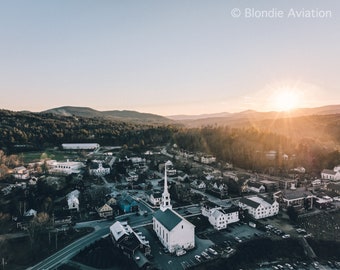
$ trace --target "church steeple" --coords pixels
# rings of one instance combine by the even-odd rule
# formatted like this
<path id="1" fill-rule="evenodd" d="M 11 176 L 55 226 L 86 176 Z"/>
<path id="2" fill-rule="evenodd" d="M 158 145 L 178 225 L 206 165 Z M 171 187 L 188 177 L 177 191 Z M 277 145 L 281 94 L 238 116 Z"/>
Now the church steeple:
<path id="1" fill-rule="evenodd" d="M 171 161 L 167 161 L 165 164 L 164 181 L 164 190 L 162 194 L 162 201 L 160 206 L 160 210 L 163 211 L 164 211 L 167 209 L 172 209 L 171 201 L 170 199 L 170 195 L 168 191 L 167 176 L 167 166 L 172 166 L 172 162 Z"/>

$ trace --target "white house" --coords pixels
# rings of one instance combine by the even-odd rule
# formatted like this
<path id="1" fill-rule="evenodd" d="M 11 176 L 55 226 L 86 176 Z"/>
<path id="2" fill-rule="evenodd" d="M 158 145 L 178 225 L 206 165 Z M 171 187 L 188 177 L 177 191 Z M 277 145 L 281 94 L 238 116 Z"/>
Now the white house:
<path id="1" fill-rule="evenodd" d="M 111 208 L 108 204 L 104 204 L 103 206 L 96 209 L 99 216 L 103 218 L 105 218 L 109 217 L 113 215 L 113 211 L 112 206 Z"/>
<path id="2" fill-rule="evenodd" d="M 116 221 L 113 225 L 110 226 L 110 234 L 112 241 L 116 247 L 122 250 L 123 254 L 132 259 L 136 262 L 138 266 L 143 266 L 140 265 L 141 261 L 148 261 L 144 256 L 150 254 L 151 251 L 149 242 L 141 232 L 136 232 L 125 222 Z"/>
<path id="3" fill-rule="evenodd" d="M 248 211 L 249 214 L 256 219 L 259 219 L 277 215 L 279 211 L 279 203 L 276 201 L 272 201 L 266 198 L 259 197 L 257 196 L 252 196 L 254 197 L 245 198 L 245 197 L 240 199 L 239 203 L 239 207 Z"/>
<path id="4" fill-rule="evenodd" d="M 227 225 L 239 221 L 239 212 L 237 207 L 232 207 L 228 209 L 223 209 L 219 206 L 216 204 L 209 201 L 207 202 L 206 202 L 202 205 L 201 210 L 202 215 L 208 217 L 208 219 L 210 223 L 215 229 L 219 230 L 227 228 Z"/>
<path id="5" fill-rule="evenodd" d="M 167 178 L 167 167 L 173 166 L 169 160 L 165 165 L 164 190 L 160 207 L 160 209 L 154 213 L 153 220 L 153 229 L 164 247 L 168 249 L 172 253 L 184 249 L 191 249 L 195 247 L 195 226 L 188 221 L 183 217 L 173 210 L 171 204 L 170 195 L 168 191 Z"/>
<path id="6" fill-rule="evenodd" d="M 211 164 L 215 162 L 216 162 L 216 157 L 210 155 L 208 156 L 202 156 L 200 161 L 202 162 L 200 163 L 207 164 Z"/>
<path id="7" fill-rule="evenodd" d="M 13 169 L 13 177 L 16 179 L 26 180 L 30 178 L 30 174 L 26 167 L 22 166 L 18 167 L 17 167 Z"/>
<path id="8" fill-rule="evenodd" d="M 133 171 L 130 172 L 129 171 L 125 177 L 126 181 L 129 182 L 136 182 L 138 179 L 138 174 Z"/>
<path id="9" fill-rule="evenodd" d="M 247 183 L 247 191 L 250 192 L 260 193 L 265 192 L 265 186 L 263 184 L 255 182 L 250 181 L 250 182 Z"/>
<path id="10" fill-rule="evenodd" d="M 286 209 L 290 206 L 292 206 L 298 208 L 305 208 L 312 209 L 313 207 L 313 201 L 315 197 L 312 193 L 304 188 L 297 188 L 292 190 L 288 190 L 290 189 L 279 191 L 273 194 L 274 198 L 279 202 L 282 208 Z"/>
<path id="11" fill-rule="evenodd" d="M 193 181 L 191 185 L 193 185 L 191 186 L 198 189 L 202 189 L 202 190 L 206 189 L 206 185 L 205 182 L 204 182 L 200 180 L 196 180 L 194 181 Z"/>
<path id="12" fill-rule="evenodd" d="M 162 197 L 162 193 L 157 191 L 149 191 L 151 192 L 147 192 L 147 196 L 148 200 L 152 205 L 156 206 L 160 206 Z"/>
<path id="13" fill-rule="evenodd" d="M 335 170 L 324 169 L 321 173 L 321 178 L 325 180 L 338 181 L 340 180 L 340 171 L 338 170 L 336 170 L 340 167 L 338 166 L 337 166 L 333 169 Z"/>
<path id="14" fill-rule="evenodd" d="M 68 175 L 74 173 L 78 174 L 82 171 L 80 170 L 85 167 L 83 163 L 81 162 L 75 162 L 67 160 L 66 162 L 58 162 L 54 160 L 46 161 L 49 168 L 49 172 L 53 174 L 64 174 Z"/>
<path id="15" fill-rule="evenodd" d="M 102 176 L 110 174 L 110 167 L 107 165 L 103 165 L 102 162 L 97 162 L 95 161 L 91 163 L 89 170 L 89 174 L 91 175 L 98 176 Z"/>
<path id="16" fill-rule="evenodd" d="M 70 210 L 75 209 L 78 213 L 79 211 L 79 196 L 80 192 L 77 190 L 75 190 L 66 195 L 67 203 L 68 203 L 68 207 Z"/>

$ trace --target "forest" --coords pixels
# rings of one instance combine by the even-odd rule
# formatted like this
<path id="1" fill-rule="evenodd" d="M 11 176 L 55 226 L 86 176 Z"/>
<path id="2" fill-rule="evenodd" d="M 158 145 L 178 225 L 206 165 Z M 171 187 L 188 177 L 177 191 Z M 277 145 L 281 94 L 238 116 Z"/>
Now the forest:
<path id="1" fill-rule="evenodd" d="M 59 147 L 62 143 L 73 142 L 94 142 L 104 145 L 125 145 L 130 148 L 146 149 L 153 146 L 177 144 L 179 148 L 186 151 L 199 152 L 215 155 L 219 161 L 231 163 L 238 167 L 255 171 L 268 173 L 268 169 L 273 168 L 284 172 L 301 165 L 308 171 L 318 175 L 322 169 L 327 168 L 331 169 L 336 165 L 340 164 L 340 155 L 338 149 L 340 142 L 340 128 L 338 115 L 310 116 L 290 120 L 289 128 L 282 123 L 288 120 L 277 119 L 269 125 L 255 124 L 242 127 L 234 127 L 219 125 L 191 128 L 186 127 L 180 124 L 148 124 L 137 122 L 81 117 L 25 112 L 16 112 L 4 110 L 0 110 L 0 148 L 9 156 L 14 153 L 19 153 L 24 150 L 41 149 L 48 147 Z M 273 160 L 266 158 L 266 153 L 274 150 L 277 154 Z"/>
<path id="2" fill-rule="evenodd" d="M 0 149 L 4 149 L 7 153 L 18 152 L 26 148 L 31 149 L 42 149 L 51 146 L 59 146 L 63 143 L 80 142 L 95 142 L 104 145 L 121 145 L 125 144 L 129 146 L 138 145 L 157 145 L 169 142 L 172 136 L 172 131 L 177 127 L 164 125 L 146 124 L 103 119 L 104 118 L 92 118 L 69 116 L 63 116 L 52 114 L 48 114 L 24 112 L 15 112 L 4 110 L 0 110 Z"/>

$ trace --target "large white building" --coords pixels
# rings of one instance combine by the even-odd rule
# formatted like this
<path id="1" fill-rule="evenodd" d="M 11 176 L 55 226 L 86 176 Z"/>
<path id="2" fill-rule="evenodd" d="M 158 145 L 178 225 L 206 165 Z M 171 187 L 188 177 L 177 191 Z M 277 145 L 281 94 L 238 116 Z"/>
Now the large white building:
<path id="1" fill-rule="evenodd" d="M 276 200 L 274 201 L 271 200 L 266 198 L 257 196 L 252 196 L 254 197 L 242 198 L 240 199 L 239 203 L 239 207 L 245 210 L 247 210 L 250 215 L 256 219 L 260 219 L 272 216 L 277 215 L 279 211 L 279 204 Z"/>
<path id="2" fill-rule="evenodd" d="M 169 160 L 165 165 L 164 190 L 160 207 L 160 209 L 154 213 L 153 220 L 153 229 L 157 235 L 164 247 L 168 249 L 172 253 L 184 249 L 191 249 L 195 247 L 195 226 L 188 221 L 176 212 L 172 208 L 170 197 L 168 190 L 167 181 L 167 166 L 171 167 L 172 164 Z"/>
<path id="3" fill-rule="evenodd" d="M 46 162 L 49 168 L 49 172 L 52 174 L 63 174 L 68 175 L 74 173 L 78 174 L 79 173 L 82 171 L 80 170 L 86 166 L 81 162 L 75 162 L 67 160 L 66 162 L 58 162 L 55 160 L 50 160 Z"/>
<path id="4" fill-rule="evenodd" d="M 65 143 L 61 145 L 64 150 L 94 150 L 100 147 L 101 146 L 97 143 Z"/>
<path id="5" fill-rule="evenodd" d="M 338 181 L 340 180 L 340 175 L 339 166 L 336 166 L 333 170 L 325 169 L 321 172 L 321 178 L 325 180 Z"/>
<path id="6" fill-rule="evenodd" d="M 201 206 L 201 211 L 202 215 L 208 217 L 208 219 L 210 223 L 215 229 L 219 230 L 226 229 L 228 224 L 234 223 L 239 221 L 239 211 L 237 207 L 232 207 L 228 209 L 223 209 L 219 206 L 214 203 L 210 202 L 206 202 Z"/>

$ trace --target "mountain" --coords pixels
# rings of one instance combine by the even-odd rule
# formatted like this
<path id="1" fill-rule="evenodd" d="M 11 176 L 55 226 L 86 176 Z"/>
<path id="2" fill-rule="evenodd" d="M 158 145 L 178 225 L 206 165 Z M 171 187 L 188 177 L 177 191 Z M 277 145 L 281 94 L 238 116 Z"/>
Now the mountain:
<path id="1" fill-rule="evenodd" d="M 115 120 L 132 122 L 151 123 L 156 123 L 167 124 L 174 123 L 174 121 L 165 117 L 159 115 L 147 113 L 142 113 L 135 111 L 122 110 L 122 111 L 118 110 L 104 111 L 98 111 L 88 107 L 82 107 L 65 106 L 61 107 L 55 108 L 40 112 L 42 113 L 48 113 L 65 116 L 72 116 L 90 118 L 100 118 L 110 120 Z"/>
<path id="2" fill-rule="evenodd" d="M 228 125 L 237 127 L 241 127 L 254 124 L 254 122 L 273 119 L 275 120 L 279 119 L 292 118 L 313 115 L 323 115 L 340 114 L 340 105 L 330 105 L 326 106 L 311 108 L 301 108 L 290 111 L 286 111 L 278 112 L 274 111 L 266 112 L 260 112 L 252 110 L 248 110 L 236 113 L 225 113 L 227 112 L 211 114 L 193 115 L 178 115 L 168 116 L 168 118 L 178 121 L 190 127 L 195 127 L 211 125 Z"/>

